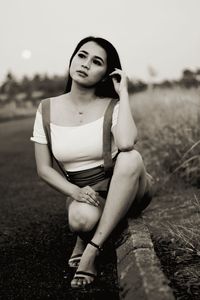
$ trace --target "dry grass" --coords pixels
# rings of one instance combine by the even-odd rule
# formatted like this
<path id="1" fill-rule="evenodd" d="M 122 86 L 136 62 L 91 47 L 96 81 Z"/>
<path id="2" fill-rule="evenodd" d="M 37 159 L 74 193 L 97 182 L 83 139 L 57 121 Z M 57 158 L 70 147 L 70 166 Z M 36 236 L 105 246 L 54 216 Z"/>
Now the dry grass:
<path id="1" fill-rule="evenodd" d="M 191 200 L 191 204 L 195 206 L 196 212 L 190 218 L 185 220 L 182 224 L 176 225 L 169 223 L 167 227 L 168 230 L 173 239 L 177 240 L 179 247 L 178 245 L 177 249 L 183 250 L 192 254 L 197 254 L 195 255 L 200 256 L 200 234 L 199 230 L 200 210 L 200 201 L 194 193 L 194 199 Z"/>
<path id="2" fill-rule="evenodd" d="M 177 299 L 199 299 L 200 275 L 200 265 L 199 261 L 200 251 L 200 235 L 199 231 L 200 215 L 200 196 L 199 191 L 194 185 L 200 186 L 200 132 L 199 128 L 200 118 L 200 89 L 183 89 L 175 88 L 173 89 L 160 89 L 150 90 L 134 95 L 131 100 L 131 104 L 138 129 L 139 135 L 139 141 L 137 145 L 138 150 L 142 153 L 147 169 L 159 182 L 159 192 L 154 202 L 153 207 L 146 216 L 146 220 L 150 220 L 152 236 L 154 247 L 162 265 L 164 271 L 170 282 Z M 190 188 L 186 192 L 186 186 Z"/>
<path id="3" fill-rule="evenodd" d="M 196 185 L 200 185 L 200 133 L 199 129 L 200 117 L 200 90 L 196 89 L 183 89 L 177 88 L 164 90 L 159 88 L 134 95 L 131 100 L 131 104 L 139 132 L 140 139 L 138 146 L 142 153 L 148 167 L 161 177 L 166 182 L 173 174 L 177 174 L 186 181 Z"/>

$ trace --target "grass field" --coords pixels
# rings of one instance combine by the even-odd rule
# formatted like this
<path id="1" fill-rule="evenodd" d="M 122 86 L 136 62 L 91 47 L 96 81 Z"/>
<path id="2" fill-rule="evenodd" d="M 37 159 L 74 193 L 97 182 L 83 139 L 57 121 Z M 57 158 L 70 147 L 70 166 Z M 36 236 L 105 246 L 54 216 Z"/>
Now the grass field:
<path id="1" fill-rule="evenodd" d="M 143 156 L 148 171 L 153 174 L 156 179 L 157 191 L 152 205 L 148 208 L 144 217 L 150 229 L 156 252 L 160 259 L 162 264 L 163 270 L 170 280 L 170 284 L 173 289 L 177 299 L 185 300 L 192 299 L 199 299 L 200 295 L 199 285 L 200 279 L 200 246 L 199 242 L 200 238 L 199 228 L 200 222 L 200 194 L 199 190 L 200 184 L 200 132 L 199 128 L 200 118 L 200 95 L 199 90 L 195 89 L 185 90 L 176 88 L 163 90 L 157 89 L 148 91 L 134 95 L 131 100 L 131 104 L 137 125 L 140 139 L 136 146 Z"/>
<path id="2" fill-rule="evenodd" d="M 29 101 L 23 103 L 19 106 L 20 105 L 17 105 L 15 101 L 13 101 L 3 105 L 2 103 L 0 106 L 0 122 L 4 122 L 10 120 L 17 119 L 29 116 L 33 116 L 36 110 L 36 107 L 32 105 L 33 104 Z"/>
<path id="3" fill-rule="evenodd" d="M 142 153 L 146 163 L 147 167 L 157 174 L 162 178 L 166 179 L 173 174 L 177 174 L 187 182 L 198 185 L 200 185 L 200 157 L 199 153 L 200 147 L 200 133 L 199 129 L 200 117 L 200 89 L 183 89 L 175 88 L 173 89 L 158 89 L 146 91 L 135 95 L 131 98 L 131 103 L 138 129 L 139 133 L 139 137 L 138 148 Z"/>

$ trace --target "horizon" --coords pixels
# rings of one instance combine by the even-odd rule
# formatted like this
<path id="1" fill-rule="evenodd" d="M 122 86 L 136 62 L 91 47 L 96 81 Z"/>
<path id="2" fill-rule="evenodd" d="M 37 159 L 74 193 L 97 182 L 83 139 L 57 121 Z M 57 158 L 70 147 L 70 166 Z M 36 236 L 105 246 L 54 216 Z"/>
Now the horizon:
<path id="1" fill-rule="evenodd" d="M 42 79 L 43 78 L 46 76 L 50 79 L 51 79 L 55 76 L 61 77 L 65 77 L 65 74 L 49 74 L 46 72 L 42 73 L 24 74 L 20 76 L 16 76 L 15 73 L 8 71 L 8 73 L 4 75 L 6 76 L 0 81 L 0 86 L 5 82 L 8 75 L 11 74 L 16 81 L 16 82 L 20 82 L 21 81 L 26 77 L 29 79 L 27 80 L 32 80 L 35 76 L 39 75 Z M 172 82 L 179 81 L 183 76 L 183 72 L 186 70 L 188 70 L 194 73 L 199 70 L 200 70 L 200 67 L 194 70 L 187 68 L 183 69 L 180 73 L 180 76 L 176 78 L 166 78 L 158 80 L 157 80 L 152 77 L 148 79 L 150 80 L 145 80 L 142 78 L 136 78 L 129 76 L 128 76 L 131 81 L 140 81 L 147 84 L 152 84 L 150 83 L 156 84 L 160 84 L 166 81 Z"/>

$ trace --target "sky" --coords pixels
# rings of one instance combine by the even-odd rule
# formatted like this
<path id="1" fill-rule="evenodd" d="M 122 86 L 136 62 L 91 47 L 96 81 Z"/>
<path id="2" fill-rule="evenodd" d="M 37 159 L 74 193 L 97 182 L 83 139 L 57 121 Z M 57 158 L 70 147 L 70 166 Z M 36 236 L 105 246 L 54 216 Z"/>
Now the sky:
<path id="1" fill-rule="evenodd" d="M 7 73 L 11 71 L 18 79 L 25 75 L 32 76 L 37 73 L 52 75 L 65 75 L 70 57 L 79 40 L 89 35 L 100 36 L 109 40 L 117 49 L 124 69 L 128 76 L 146 81 L 150 79 L 149 69 L 153 69 L 155 73 L 153 80 L 158 81 L 166 79 L 177 79 L 181 77 L 182 70 L 188 68 L 194 71 L 200 67 L 200 0 L 195 0 L 0 0 L 0 34 L 1 38 L 0 53 L 0 83 L 4 79 Z"/>

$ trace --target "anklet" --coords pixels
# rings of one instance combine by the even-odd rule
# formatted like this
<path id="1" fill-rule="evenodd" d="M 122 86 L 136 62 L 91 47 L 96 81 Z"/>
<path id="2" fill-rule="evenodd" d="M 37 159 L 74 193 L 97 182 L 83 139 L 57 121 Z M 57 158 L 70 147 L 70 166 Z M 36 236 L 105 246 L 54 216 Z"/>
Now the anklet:
<path id="1" fill-rule="evenodd" d="M 101 252 L 103 251 L 103 248 L 91 241 L 87 242 L 96 248 Z"/>

